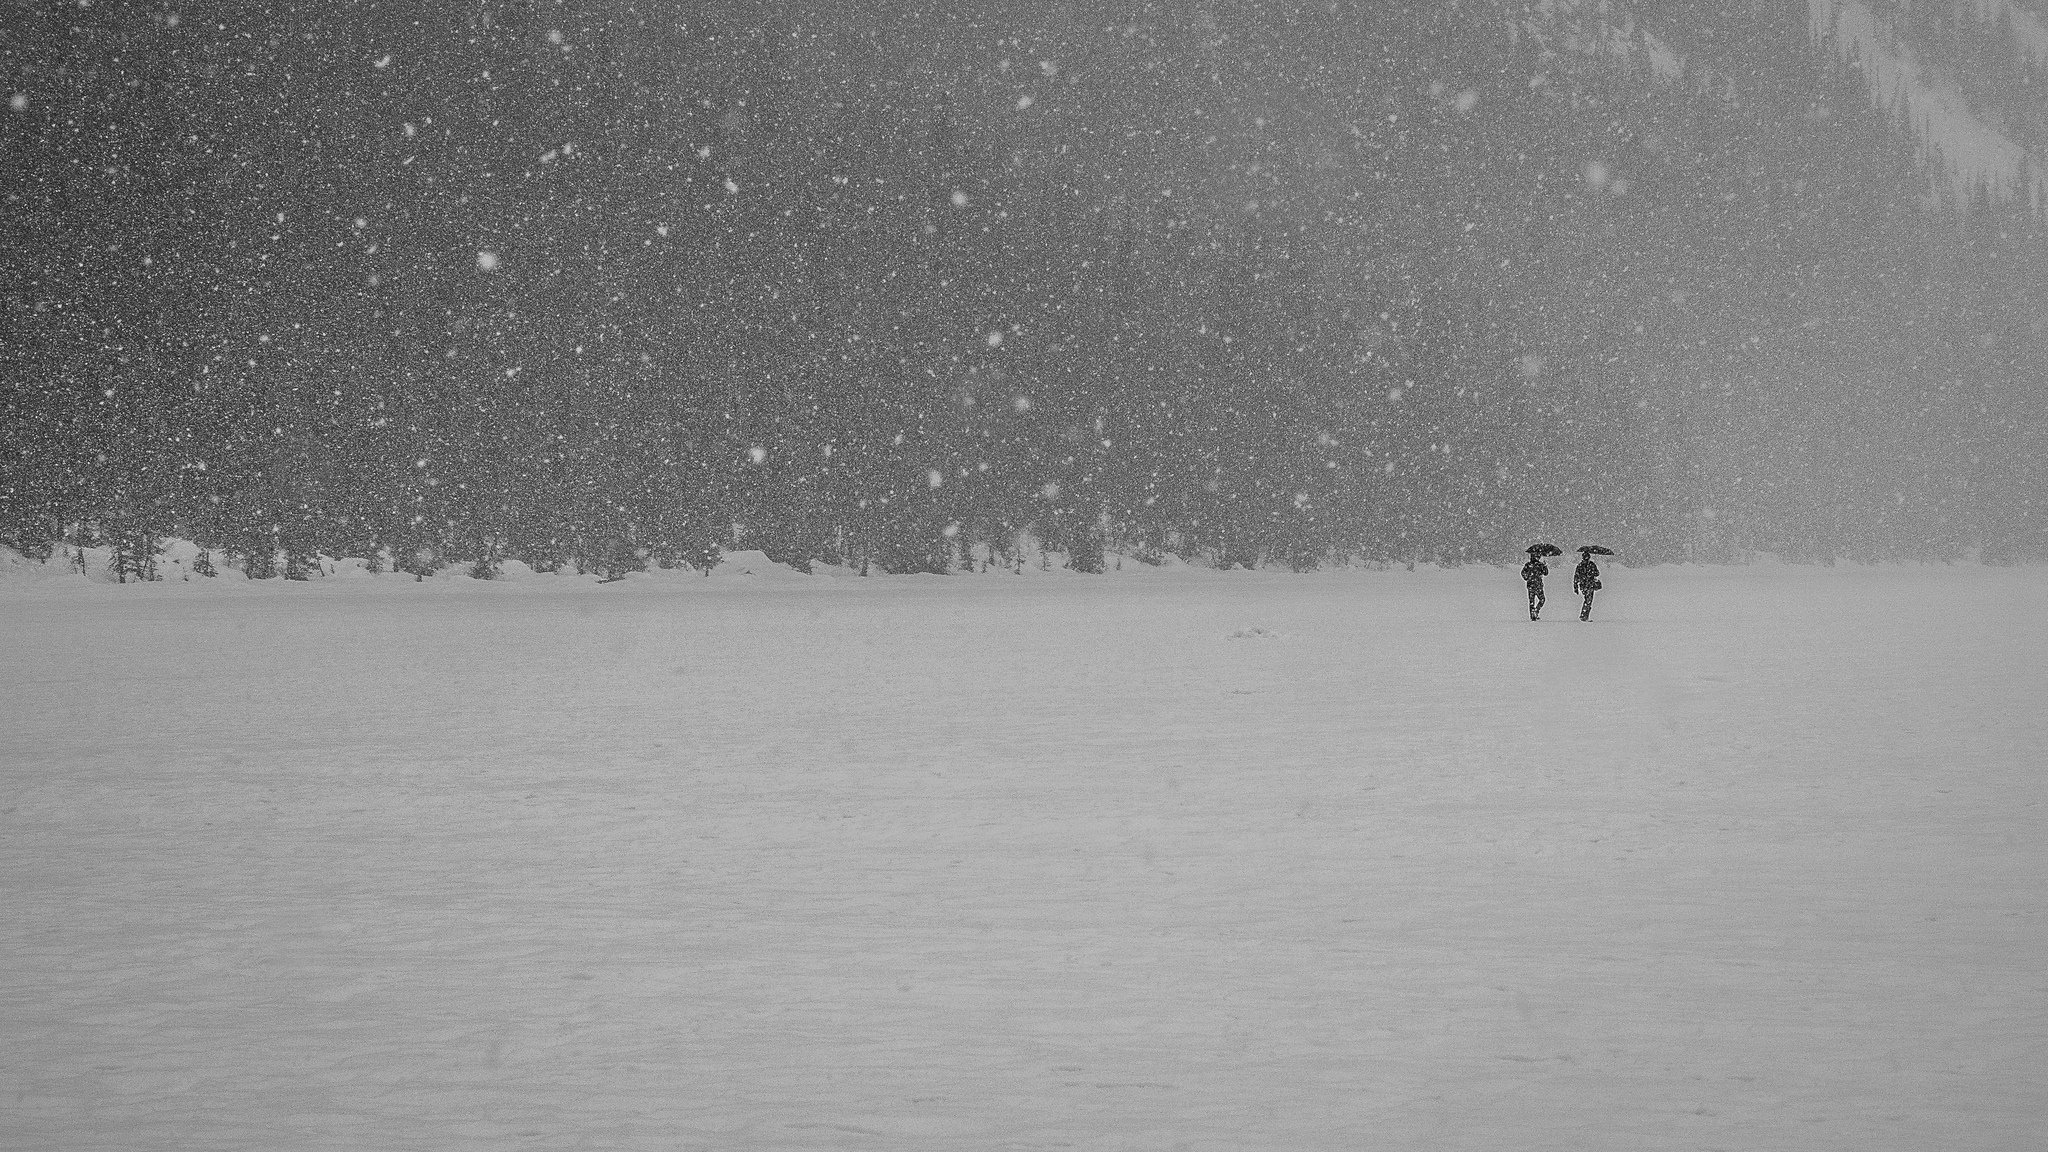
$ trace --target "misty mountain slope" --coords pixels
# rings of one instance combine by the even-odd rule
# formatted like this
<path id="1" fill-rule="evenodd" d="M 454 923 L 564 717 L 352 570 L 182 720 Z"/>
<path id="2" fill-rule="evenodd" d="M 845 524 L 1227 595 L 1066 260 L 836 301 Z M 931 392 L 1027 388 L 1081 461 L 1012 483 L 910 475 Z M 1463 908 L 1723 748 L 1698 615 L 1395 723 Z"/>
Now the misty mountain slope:
<path id="1" fill-rule="evenodd" d="M 9 200 L 0 521 L 21 546 L 182 535 L 266 567 L 318 553 L 629 566 L 751 546 L 792 562 L 865 558 L 892 570 L 946 571 L 969 543 L 1006 547 L 1024 531 L 1084 556 L 1109 545 L 1305 567 L 1331 557 L 1491 559 L 1565 527 L 1629 541 L 1647 557 L 2042 554 L 2048 543 L 2041 468 L 2042 222 L 2016 199 L 1961 214 L 1928 211 L 1925 152 L 1793 8 L 1602 4 L 1053 6 L 989 2 L 928 14 L 753 3 L 666 23 L 621 3 L 333 16 L 298 9 L 37 11 L 0 50 L 16 89 L 0 122 L 0 194 Z M 1971 115 L 2025 104 L 1976 82 Z"/>
<path id="2" fill-rule="evenodd" d="M 1956 0 L 1948 4 L 1884 4 L 1855 0 L 1810 0 L 1814 36 L 1861 72 L 1877 104 L 1894 111 L 1911 127 L 1937 178 L 1932 193 L 1965 203 L 1980 196 L 1996 202 L 2017 200 L 2041 211 L 2048 193 L 2048 20 L 2011 0 Z"/>
<path id="3" fill-rule="evenodd" d="M 1929 195 L 1954 206 L 1982 197 L 1996 203 L 2016 201 L 2042 211 L 2048 137 L 2048 19 L 2016 0 L 1945 0 L 1904 4 L 1884 0 L 1808 0 L 1808 36 L 1819 55 L 1832 57 L 1856 73 L 1874 103 L 1910 132 L 1928 169 Z M 1645 66 L 1662 78 L 1733 89 L 1747 72 L 1746 63 L 1711 49 L 1733 29 L 1724 11 L 1718 21 L 1712 9 L 1610 0 L 1549 0 L 1509 15 L 1511 35 L 1527 35 L 1551 54 L 1608 66 Z"/>

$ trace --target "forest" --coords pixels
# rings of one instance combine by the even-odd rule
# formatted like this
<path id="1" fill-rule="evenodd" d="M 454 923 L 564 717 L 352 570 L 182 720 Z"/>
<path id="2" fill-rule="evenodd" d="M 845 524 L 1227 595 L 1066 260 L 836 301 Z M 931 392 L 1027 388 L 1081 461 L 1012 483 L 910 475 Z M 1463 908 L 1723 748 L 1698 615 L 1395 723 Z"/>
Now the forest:
<path id="1" fill-rule="evenodd" d="M 31 556 L 105 542 L 141 575 L 159 539 L 185 537 L 254 576 L 305 577 L 319 556 L 374 557 L 404 571 L 708 566 L 725 549 L 893 572 L 946 572 L 1035 543 L 1095 572 L 1106 554 L 1304 569 L 1335 562 L 1503 563 L 1536 538 L 1608 543 L 1630 562 L 2048 557 L 2048 234 L 2038 203 L 1956 178 L 1795 4 L 1658 5 L 1595 25 L 1502 0 L 1424 3 L 636 3 L 616 0 L 323 4 L 214 2 L 32 6 L 0 45 L 0 444 L 0 542 Z M 1947 45 L 2000 100 L 2048 77 L 1964 6 L 1923 40 Z"/>

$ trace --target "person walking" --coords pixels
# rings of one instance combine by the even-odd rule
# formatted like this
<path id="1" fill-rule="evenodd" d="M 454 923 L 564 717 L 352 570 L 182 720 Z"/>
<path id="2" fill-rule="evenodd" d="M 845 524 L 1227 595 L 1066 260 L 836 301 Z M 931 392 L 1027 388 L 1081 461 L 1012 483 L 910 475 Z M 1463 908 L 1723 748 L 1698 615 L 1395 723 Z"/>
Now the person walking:
<path id="1" fill-rule="evenodd" d="M 1581 559 L 1574 570 L 1573 590 L 1583 596 L 1580 620 L 1586 622 L 1589 618 L 1596 591 L 1602 587 L 1599 569 L 1592 559 L 1594 547 L 1580 548 Z"/>
<path id="2" fill-rule="evenodd" d="M 1528 550 L 1528 559 L 1521 570 L 1528 596 L 1530 620 L 1537 620 L 1546 600 L 1543 582 L 1550 570 L 1541 557 L 1547 554 L 1556 554 L 1560 551 L 1551 545 L 1532 545 Z"/>

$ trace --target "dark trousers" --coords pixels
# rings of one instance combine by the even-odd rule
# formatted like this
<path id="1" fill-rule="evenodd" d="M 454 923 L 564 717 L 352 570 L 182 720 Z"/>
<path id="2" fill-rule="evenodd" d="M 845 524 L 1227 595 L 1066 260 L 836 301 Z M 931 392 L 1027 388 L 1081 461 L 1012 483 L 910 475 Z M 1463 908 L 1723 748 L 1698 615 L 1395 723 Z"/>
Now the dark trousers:
<path id="1" fill-rule="evenodd" d="M 1595 590 L 1587 588 L 1582 590 L 1583 602 L 1580 617 L 1582 621 L 1589 619 L 1595 595 Z"/>
<path id="2" fill-rule="evenodd" d="M 1532 620 L 1537 619 L 1546 599 L 1542 584 L 1530 581 L 1527 586 L 1530 616 Z"/>

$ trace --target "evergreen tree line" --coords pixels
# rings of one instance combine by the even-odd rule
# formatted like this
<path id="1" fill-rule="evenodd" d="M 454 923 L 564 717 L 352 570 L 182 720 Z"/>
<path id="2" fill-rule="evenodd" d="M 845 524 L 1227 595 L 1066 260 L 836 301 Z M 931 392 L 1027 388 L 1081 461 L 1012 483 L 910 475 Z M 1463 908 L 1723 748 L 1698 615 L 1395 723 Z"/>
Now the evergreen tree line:
<path id="1" fill-rule="evenodd" d="M 260 575 L 308 573 L 313 556 L 388 556 L 407 569 L 520 560 L 541 570 L 708 563 L 724 548 L 909 571 L 947 571 L 976 543 L 1002 551 L 1027 532 L 1087 571 L 1110 549 L 1307 567 L 1335 558 L 1498 561 L 1539 536 L 1599 538 L 1637 560 L 2048 553 L 2043 470 L 2048 235 L 2030 211 L 1957 190 L 1964 203 L 1934 206 L 1908 131 L 1787 14 L 1687 13 L 1659 30 L 1690 50 L 1678 76 L 1639 53 L 1592 59 L 1529 35 L 1508 4 L 952 4 L 946 13 L 841 13 L 837 7 L 735 2 L 681 19 L 628 3 L 360 4 L 341 14 L 274 4 L 38 9 L 0 51 L 25 89 L 0 125 L 5 292 L 0 292 L 0 536 L 24 551 L 182 535 Z"/>

